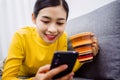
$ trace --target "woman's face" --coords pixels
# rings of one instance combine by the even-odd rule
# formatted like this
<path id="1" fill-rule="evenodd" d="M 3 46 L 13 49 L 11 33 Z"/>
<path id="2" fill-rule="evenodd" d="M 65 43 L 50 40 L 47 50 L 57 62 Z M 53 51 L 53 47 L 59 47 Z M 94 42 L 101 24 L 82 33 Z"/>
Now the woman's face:
<path id="1" fill-rule="evenodd" d="M 55 7 L 48 7 L 41 10 L 40 10 L 38 15 L 37 18 L 34 19 L 34 23 L 36 24 L 38 33 L 39 33 L 39 35 L 44 41 L 48 43 L 52 43 L 56 41 L 62 34 L 64 32 L 66 21 L 66 16 L 67 16 L 66 12 L 62 6 L 57 6 Z"/>

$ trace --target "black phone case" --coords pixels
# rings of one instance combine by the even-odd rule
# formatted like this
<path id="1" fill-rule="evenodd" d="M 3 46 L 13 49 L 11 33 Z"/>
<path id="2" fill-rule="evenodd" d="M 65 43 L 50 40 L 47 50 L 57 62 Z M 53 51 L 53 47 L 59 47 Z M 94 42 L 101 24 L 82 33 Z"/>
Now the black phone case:
<path id="1" fill-rule="evenodd" d="M 78 56 L 78 52 L 72 51 L 58 51 L 60 52 L 55 52 L 54 56 L 53 57 L 53 58 L 50 69 L 52 69 L 59 66 L 63 64 L 67 64 L 68 66 L 68 68 L 64 71 L 54 76 L 53 79 L 55 79 L 59 78 L 68 74 L 72 71 L 73 68 L 75 63 Z"/>

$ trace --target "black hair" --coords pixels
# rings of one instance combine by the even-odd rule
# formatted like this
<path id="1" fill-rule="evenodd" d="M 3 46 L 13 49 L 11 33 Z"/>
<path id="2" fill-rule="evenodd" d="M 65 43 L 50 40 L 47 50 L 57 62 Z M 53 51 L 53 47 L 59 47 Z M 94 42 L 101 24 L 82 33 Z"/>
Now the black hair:
<path id="1" fill-rule="evenodd" d="M 66 19 L 68 18 L 69 8 L 67 2 L 64 0 L 37 0 L 34 6 L 34 11 L 33 11 L 36 19 L 36 17 L 37 17 L 40 10 L 47 7 L 50 7 L 62 5 L 65 10 L 67 14 Z"/>

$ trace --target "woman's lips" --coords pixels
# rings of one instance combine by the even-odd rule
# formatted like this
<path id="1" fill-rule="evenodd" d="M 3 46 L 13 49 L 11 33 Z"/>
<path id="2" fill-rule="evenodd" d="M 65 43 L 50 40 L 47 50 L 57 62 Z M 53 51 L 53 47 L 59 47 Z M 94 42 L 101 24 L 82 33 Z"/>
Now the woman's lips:
<path id="1" fill-rule="evenodd" d="M 48 40 L 52 40 L 56 38 L 56 35 L 47 35 L 46 33 L 46 38 L 47 36 Z"/>

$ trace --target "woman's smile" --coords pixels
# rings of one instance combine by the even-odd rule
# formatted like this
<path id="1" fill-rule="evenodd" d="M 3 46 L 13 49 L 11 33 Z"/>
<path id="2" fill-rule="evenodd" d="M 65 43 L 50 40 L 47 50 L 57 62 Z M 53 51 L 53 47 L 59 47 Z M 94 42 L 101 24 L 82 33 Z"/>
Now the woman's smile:
<path id="1" fill-rule="evenodd" d="M 55 35 L 45 34 L 46 38 L 49 40 L 54 40 L 55 39 L 57 35 Z"/>

